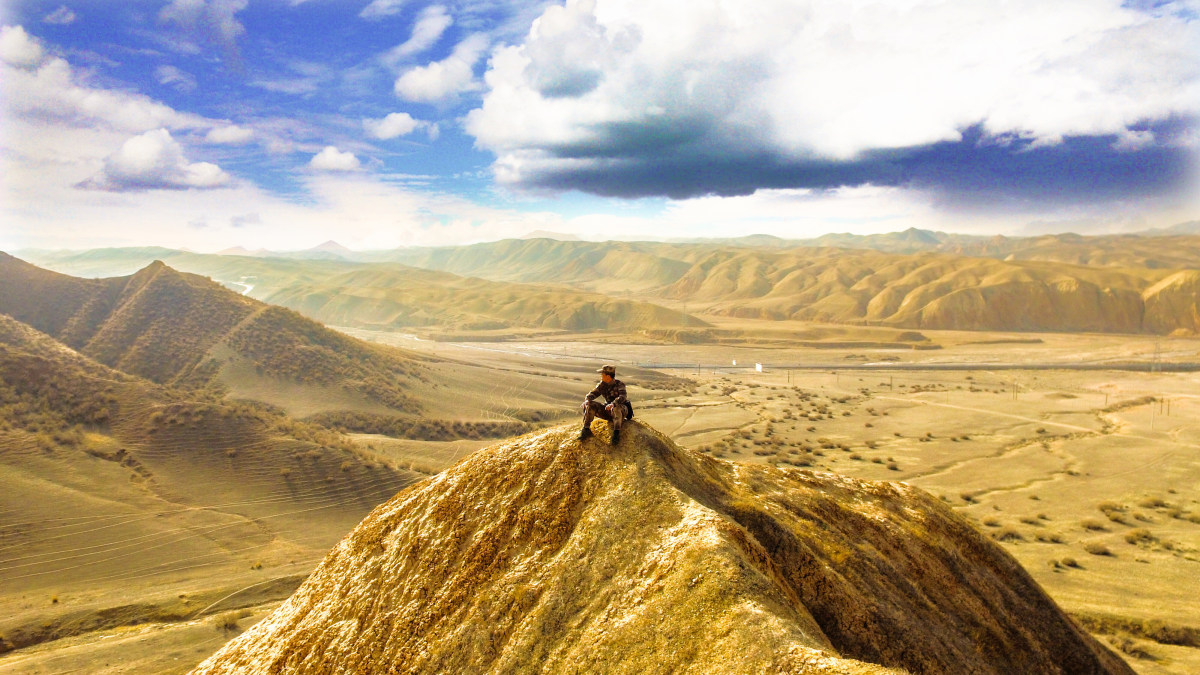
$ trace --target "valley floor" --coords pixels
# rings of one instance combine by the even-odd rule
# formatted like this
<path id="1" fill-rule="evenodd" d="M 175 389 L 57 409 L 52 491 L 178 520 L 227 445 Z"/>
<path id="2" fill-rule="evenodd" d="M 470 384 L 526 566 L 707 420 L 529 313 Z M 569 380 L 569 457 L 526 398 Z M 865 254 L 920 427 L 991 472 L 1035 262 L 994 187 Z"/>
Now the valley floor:
<path id="1" fill-rule="evenodd" d="M 1187 592 L 1200 572 L 1200 373 L 1121 370 L 1117 365 L 1200 362 L 1200 340 L 1134 336 L 924 332 L 934 349 L 886 348 L 847 338 L 820 346 L 791 347 L 776 334 L 765 339 L 748 321 L 728 325 L 747 337 L 731 344 L 677 345 L 595 335 L 464 343 L 433 342 L 399 334 L 346 329 L 351 335 L 437 355 L 452 370 L 456 362 L 497 374 L 493 380 L 463 379 L 461 392 L 436 391 L 435 407 L 445 416 L 458 405 L 463 419 L 501 419 L 533 400 L 569 421 L 601 363 L 615 363 L 631 390 L 638 417 L 686 447 L 731 461 L 776 463 L 873 479 L 907 481 L 943 498 L 1016 557 L 1061 605 L 1144 673 L 1200 673 L 1200 609 Z M 265 613 L 266 603 L 226 631 L 213 618 L 92 633 L 0 656 L 0 673 L 85 672 L 182 672 Z M 358 435 L 382 459 L 423 472 L 439 472 L 491 440 L 417 441 Z M 49 602 L 51 587 L 11 604 Z M 963 370 L 927 370 L 932 364 L 954 364 Z M 563 400 L 545 404 L 547 391 Z"/>

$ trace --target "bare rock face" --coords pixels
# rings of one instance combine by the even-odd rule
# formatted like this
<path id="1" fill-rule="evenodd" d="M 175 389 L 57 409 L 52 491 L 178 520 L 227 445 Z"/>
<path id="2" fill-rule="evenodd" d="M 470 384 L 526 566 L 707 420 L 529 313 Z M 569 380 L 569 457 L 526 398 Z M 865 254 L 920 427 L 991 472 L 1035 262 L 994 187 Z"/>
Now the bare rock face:
<path id="1" fill-rule="evenodd" d="M 1124 663 L 1076 626 L 1011 557 L 937 500 L 905 484 L 855 480 L 830 474 L 727 463 L 684 450 L 651 428 L 630 422 L 618 447 L 610 448 L 600 422 L 596 439 L 580 442 L 569 425 L 531 434 L 482 450 L 438 476 L 408 488 L 372 513 L 334 549 L 301 588 L 275 612 L 200 665 L 195 673 L 410 673 L 461 672 L 776 673 L 1133 673 Z"/>

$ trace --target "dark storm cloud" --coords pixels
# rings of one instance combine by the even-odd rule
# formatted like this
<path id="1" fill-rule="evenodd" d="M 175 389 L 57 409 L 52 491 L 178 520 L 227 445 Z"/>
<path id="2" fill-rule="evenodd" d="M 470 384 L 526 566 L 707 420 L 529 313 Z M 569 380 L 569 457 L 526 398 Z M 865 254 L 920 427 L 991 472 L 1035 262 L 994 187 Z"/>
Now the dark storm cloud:
<path id="1" fill-rule="evenodd" d="M 737 196 L 768 188 L 803 188 L 826 189 L 867 184 L 919 188 L 939 194 L 948 202 L 983 203 L 1022 199 L 1054 204 L 1129 196 L 1150 196 L 1182 189 L 1196 164 L 1194 150 L 1174 141 L 1196 128 L 1196 121 L 1176 119 L 1145 127 L 1157 141 L 1137 149 L 1121 150 L 1115 135 L 1066 137 L 1059 144 L 1036 146 L 1028 141 L 999 142 L 975 127 L 964 131 L 962 140 L 897 150 L 870 151 L 854 161 L 792 160 L 765 152 L 708 154 L 702 124 L 682 125 L 672 129 L 627 125 L 610 129 L 603 142 L 579 143 L 547 149 L 555 161 L 545 164 L 546 170 L 526 172 L 524 185 L 536 188 L 573 189 L 598 195 L 631 198 L 662 196 L 678 199 L 708 195 Z"/>

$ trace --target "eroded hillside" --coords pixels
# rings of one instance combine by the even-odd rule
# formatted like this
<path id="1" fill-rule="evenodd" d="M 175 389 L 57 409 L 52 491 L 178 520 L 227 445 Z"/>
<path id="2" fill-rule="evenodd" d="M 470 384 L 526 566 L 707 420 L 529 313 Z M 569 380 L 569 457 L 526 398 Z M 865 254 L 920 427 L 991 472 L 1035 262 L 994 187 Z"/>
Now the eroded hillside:
<path id="1" fill-rule="evenodd" d="M 46 271 L 0 252 L 0 311 L 57 339 L 105 365 L 162 384 L 194 388 L 225 384 L 231 377 L 319 385 L 374 404 L 377 408 L 411 414 L 420 410 L 411 390 L 429 379 L 424 358 L 393 348 L 385 348 L 348 338 L 290 310 L 272 306 L 238 294 L 206 278 L 179 272 L 157 261 L 128 277 L 81 279 Z"/>
<path id="2" fill-rule="evenodd" d="M 731 464 L 686 451 L 648 427 L 632 424 L 618 449 L 596 440 L 580 443 L 569 426 L 524 436 L 477 453 L 448 471 L 404 491 L 374 512 L 337 546 L 299 590 L 277 611 L 199 666 L 196 673 L 239 672 L 816 672 L 867 673 L 898 669 L 916 672 L 1132 672 L 1064 615 L 1014 560 L 934 498 L 903 484 L 864 481 L 806 471 Z"/>

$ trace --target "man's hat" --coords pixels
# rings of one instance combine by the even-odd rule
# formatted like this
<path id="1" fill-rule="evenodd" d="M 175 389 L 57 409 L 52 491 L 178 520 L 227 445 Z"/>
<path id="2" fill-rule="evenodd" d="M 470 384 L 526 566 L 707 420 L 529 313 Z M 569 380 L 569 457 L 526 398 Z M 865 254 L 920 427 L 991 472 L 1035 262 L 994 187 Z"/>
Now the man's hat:
<path id="1" fill-rule="evenodd" d="M 615 366 L 611 365 L 606 365 L 596 371 L 597 372 L 603 374 L 607 374 L 615 378 L 616 370 Z"/>

